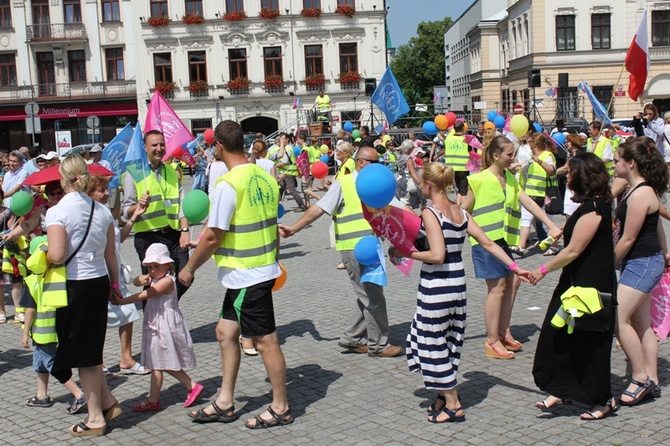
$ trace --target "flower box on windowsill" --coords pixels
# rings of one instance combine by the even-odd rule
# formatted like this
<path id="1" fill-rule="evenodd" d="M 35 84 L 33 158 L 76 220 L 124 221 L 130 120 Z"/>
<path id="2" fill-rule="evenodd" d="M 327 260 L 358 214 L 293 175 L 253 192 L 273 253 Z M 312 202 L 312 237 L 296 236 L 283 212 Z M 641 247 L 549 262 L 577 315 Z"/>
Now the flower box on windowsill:
<path id="1" fill-rule="evenodd" d="M 267 75 L 264 82 L 265 87 L 279 87 L 283 88 L 284 83 L 283 81 L 283 77 L 280 75 Z"/>
<path id="2" fill-rule="evenodd" d="M 170 81 L 158 81 L 155 85 L 155 90 L 160 92 L 166 98 L 170 97 L 170 98 L 174 97 L 175 83 Z"/>
<path id="3" fill-rule="evenodd" d="M 354 16 L 355 12 L 354 8 L 348 5 L 344 4 L 345 5 L 338 5 L 335 11 L 337 13 L 346 16 L 350 18 Z"/>
<path id="4" fill-rule="evenodd" d="M 232 12 L 226 13 L 223 17 L 224 20 L 231 21 L 241 21 L 247 18 L 247 15 L 245 11 L 240 11 L 242 12 Z"/>
<path id="5" fill-rule="evenodd" d="M 203 16 L 196 14 L 186 14 L 182 16 L 182 22 L 187 25 L 198 25 L 204 23 L 205 20 Z"/>
<path id="6" fill-rule="evenodd" d="M 341 82 L 340 85 L 342 90 L 360 90 L 360 82 Z"/>
<path id="7" fill-rule="evenodd" d="M 206 81 L 202 80 L 195 81 L 191 81 L 188 88 L 190 93 L 190 97 L 204 97 L 208 96 L 209 85 Z"/>
<path id="8" fill-rule="evenodd" d="M 306 8 L 302 10 L 300 14 L 305 17 L 312 18 L 319 18 L 322 12 L 322 9 L 318 8 Z"/>
<path id="9" fill-rule="evenodd" d="M 280 11 L 278 10 L 266 8 L 262 8 L 260 12 L 259 17 L 266 19 L 275 19 L 280 15 Z"/>
<path id="10" fill-rule="evenodd" d="M 359 83 L 361 79 L 361 78 L 360 74 L 355 71 L 350 71 L 346 72 L 340 73 L 339 78 L 339 82 L 342 83 Z"/>
<path id="11" fill-rule="evenodd" d="M 155 28 L 165 27 L 169 25 L 171 21 L 169 17 L 165 16 L 159 16 L 157 17 L 150 17 L 147 21 L 147 23 L 151 26 Z"/>

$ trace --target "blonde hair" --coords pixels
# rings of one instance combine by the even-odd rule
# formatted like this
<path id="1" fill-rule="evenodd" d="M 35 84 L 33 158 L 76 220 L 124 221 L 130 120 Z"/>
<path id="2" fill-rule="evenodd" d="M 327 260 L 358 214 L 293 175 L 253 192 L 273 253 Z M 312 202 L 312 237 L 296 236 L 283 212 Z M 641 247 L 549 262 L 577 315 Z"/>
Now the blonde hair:
<path id="1" fill-rule="evenodd" d="M 69 189 L 65 186 L 69 184 L 71 189 L 73 189 L 79 192 L 86 192 L 90 178 L 88 171 L 88 166 L 85 160 L 78 154 L 73 154 L 66 157 L 61 163 L 59 168 L 59 172 L 61 179 L 61 184 L 65 193 Z"/>
<path id="2" fill-rule="evenodd" d="M 344 141 L 342 141 L 336 145 L 336 150 L 343 152 L 347 157 L 347 158 L 351 158 L 354 154 L 354 150 L 353 146 L 349 143 Z"/>
<path id="3" fill-rule="evenodd" d="M 89 195 L 98 190 L 98 189 L 107 188 L 111 179 L 111 178 L 100 175 L 95 175 L 90 178 L 86 190 L 87 195 Z"/>
<path id="4" fill-rule="evenodd" d="M 496 131 L 492 129 L 485 129 L 482 136 L 482 146 L 486 149 L 494 138 L 496 137 Z"/>
<path id="5" fill-rule="evenodd" d="M 437 187 L 445 193 L 453 188 L 454 182 L 454 172 L 452 168 L 442 163 L 436 162 L 432 162 L 424 165 L 421 171 L 421 178 L 423 182 L 431 182 Z"/>

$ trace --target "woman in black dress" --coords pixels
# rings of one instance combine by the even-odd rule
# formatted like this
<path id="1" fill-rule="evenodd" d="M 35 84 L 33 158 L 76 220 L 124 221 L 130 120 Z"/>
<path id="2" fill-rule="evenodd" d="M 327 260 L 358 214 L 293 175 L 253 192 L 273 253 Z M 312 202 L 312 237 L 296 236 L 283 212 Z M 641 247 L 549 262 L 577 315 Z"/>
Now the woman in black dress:
<path id="1" fill-rule="evenodd" d="M 609 330 L 605 332 L 583 331 L 576 328 L 569 335 L 566 327 L 556 328 L 550 322 L 561 305 L 560 296 L 571 286 L 594 287 L 600 292 L 615 293 L 614 251 L 612 241 L 611 194 L 608 184 L 609 177 L 605 165 L 598 157 L 590 153 L 580 153 L 570 159 L 568 174 L 568 186 L 574 193 L 573 200 L 580 205 L 567 221 L 564 230 L 566 247 L 554 258 L 533 272 L 535 279 L 540 280 L 549 272 L 563 268 L 559 282 L 553 294 L 541 329 L 534 361 L 533 372 L 536 385 L 549 394 L 548 398 L 536 404 L 539 409 L 546 410 L 570 400 L 578 401 L 591 406 L 591 410 L 581 415 L 582 420 L 602 419 L 619 408 L 612 397 L 610 382 L 611 347 L 614 329 L 614 316 Z"/>

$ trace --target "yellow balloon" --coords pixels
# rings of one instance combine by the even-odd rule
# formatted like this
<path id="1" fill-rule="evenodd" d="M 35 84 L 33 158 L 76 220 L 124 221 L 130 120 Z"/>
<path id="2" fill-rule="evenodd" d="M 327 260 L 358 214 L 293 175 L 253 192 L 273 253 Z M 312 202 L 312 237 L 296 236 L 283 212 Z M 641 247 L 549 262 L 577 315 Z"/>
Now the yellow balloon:
<path id="1" fill-rule="evenodd" d="M 526 134 L 529 128 L 529 122 L 527 118 L 523 115 L 515 115 L 510 121 L 510 129 L 515 136 L 520 137 Z"/>
<path id="2" fill-rule="evenodd" d="M 327 154 L 329 150 L 328 146 L 324 144 L 320 146 L 320 152 L 323 154 Z"/>

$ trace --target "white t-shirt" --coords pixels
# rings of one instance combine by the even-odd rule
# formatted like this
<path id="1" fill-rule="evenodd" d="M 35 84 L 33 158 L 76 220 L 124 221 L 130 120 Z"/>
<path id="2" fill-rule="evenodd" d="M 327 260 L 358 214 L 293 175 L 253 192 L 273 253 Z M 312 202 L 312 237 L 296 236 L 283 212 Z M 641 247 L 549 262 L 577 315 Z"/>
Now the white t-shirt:
<path id="1" fill-rule="evenodd" d="M 315 205 L 319 206 L 326 214 L 333 215 L 343 203 L 343 195 L 340 181 L 338 180 L 333 182 L 326 193 Z M 405 205 L 394 197 L 390 203 L 390 205 L 402 209 Z M 359 172 L 355 170 L 351 174 L 355 181 Z"/>
<path id="2" fill-rule="evenodd" d="M 27 171 L 21 166 L 16 172 L 8 171 L 5 173 L 3 182 L 2 183 L 2 189 L 5 193 L 9 191 L 18 185 L 24 182 L 28 175 Z M 12 196 L 4 199 L 3 205 L 6 207 L 11 207 L 11 200 Z M 28 187 L 24 187 L 19 190 L 24 190 L 28 191 Z"/>
<path id="3" fill-rule="evenodd" d="M 219 267 L 218 277 L 224 287 L 230 289 L 239 289 L 249 287 L 280 276 L 281 271 L 277 262 L 270 265 L 245 269 L 237 268 Z M 237 195 L 234 189 L 225 181 L 221 181 L 215 188 L 211 203 L 208 226 L 212 228 L 217 228 L 227 232 L 230 228 L 230 222 L 235 212 L 237 201 Z M 234 169 L 256 167 L 253 163 L 237 165 Z"/>
<path id="4" fill-rule="evenodd" d="M 229 172 L 224 162 L 219 160 L 220 161 L 214 161 L 210 164 L 209 168 L 208 185 L 208 194 L 211 200 L 213 195 L 214 189 L 216 185 L 216 181 L 222 176 Z"/>
<path id="5" fill-rule="evenodd" d="M 67 266 L 67 280 L 83 280 L 97 278 L 108 275 L 104 254 L 107 243 L 107 233 L 114 220 L 108 208 L 100 203 L 95 202 L 95 208 L 89 232 L 83 245 Z M 67 235 L 66 250 L 66 260 L 79 245 L 85 233 L 91 210 L 91 198 L 80 192 L 73 192 L 65 195 L 56 206 L 50 208 L 47 212 L 45 219 L 45 224 L 47 228 L 53 225 L 58 225 L 64 227 Z"/>
<path id="6" fill-rule="evenodd" d="M 263 168 L 267 173 L 274 176 L 272 172 L 272 170 L 275 166 L 275 165 L 271 160 L 263 158 L 260 158 L 255 160 L 255 162 L 258 166 Z"/>

